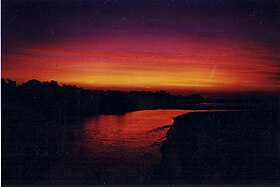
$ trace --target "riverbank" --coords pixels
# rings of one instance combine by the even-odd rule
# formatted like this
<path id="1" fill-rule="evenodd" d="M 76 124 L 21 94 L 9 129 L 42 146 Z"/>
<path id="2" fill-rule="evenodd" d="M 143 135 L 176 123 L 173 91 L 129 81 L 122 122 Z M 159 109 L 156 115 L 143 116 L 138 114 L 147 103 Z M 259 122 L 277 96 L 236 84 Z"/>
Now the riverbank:
<path id="1" fill-rule="evenodd" d="M 167 183 L 174 184 L 224 184 L 247 184 L 279 184 L 279 161 L 280 157 L 279 150 L 279 113 L 268 110 L 260 111 L 232 111 L 210 112 L 201 113 L 199 112 L 181 115 L 174 118 L 174 123 L 167 132 L 167 137 L 161 146 L 162 158 L 160 169 L 160 174 Z"/>

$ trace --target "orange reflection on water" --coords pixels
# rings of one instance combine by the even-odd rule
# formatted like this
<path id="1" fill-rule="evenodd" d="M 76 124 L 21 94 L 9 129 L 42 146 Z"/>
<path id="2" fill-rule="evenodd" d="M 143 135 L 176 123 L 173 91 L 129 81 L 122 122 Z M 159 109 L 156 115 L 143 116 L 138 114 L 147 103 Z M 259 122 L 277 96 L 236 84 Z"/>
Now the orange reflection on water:
<path id="1" fill-rule="evenodd" d="M 142 110 L 144 111 L 131 112 L 124 115 L 102 115 L 97 117 L 93 117 L 87 120 L 84 127 L 85 137 L 85 145 L 90 153 L 104 157 L 114 158 L 135 159 L 140 159 L 142 156 L 149 155 L 150 160 L 158 160 L 159 156 L 160 156 L 158 143 L 160 143 L 164 138 L 168 128 L 160 128 L 164 126 L 172 124 L 175 116 L 190 112 L 190 110 Z"/>
<path id="2" fill-rule="evenodd" d="M 103 115 L 92 117 L 85 121 L 82 132 L 78 137 L 77 141 L 82 147 L 83 167 L 90 179 L 95 180 L 96 176 L 103 176 L 108 184 L 127 184 L 127 180 L 133 180 L 135 184 L 144 183 L 151 180 L 151 178 L 154 174 L 155 165 L 159 164 L 161 159 L 160 149 L 159 145 L 165 138 L 168 127 L 163 128 L 164 126 L 173 124 L 173 117 L 190 112 L 208 112 L 204 110 L 144 110 L 127 113 L 123 115 Z"/>

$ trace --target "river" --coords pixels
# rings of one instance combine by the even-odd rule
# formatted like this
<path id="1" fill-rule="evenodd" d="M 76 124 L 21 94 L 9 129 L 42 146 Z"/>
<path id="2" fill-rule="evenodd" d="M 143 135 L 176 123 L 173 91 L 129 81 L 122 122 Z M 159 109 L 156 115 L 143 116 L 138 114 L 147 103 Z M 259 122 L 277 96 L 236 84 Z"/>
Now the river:
<path id="1" fill-rule="evenodd" d="M 49 171 L 46 178 L 41 181 L 42 184 L 76 184 L 80 185 L 87 184 L 150 184 L 154 177 L 154 172 L 156 167 L 159 163 L 161 158 L 160 149 L 160 144 L 165 138 L 168 128 L 173 122 L 173 118 L 184 113 L 193 112 L 193 110 L 143 110 L 141 111 L 130 112 L 123 115 L 103 115 L 91 117 L 85 120 L 83 124 L 75 129 L 75 135 L 72 141 L 68 156 L 59 162 L 53 167 Z"/>

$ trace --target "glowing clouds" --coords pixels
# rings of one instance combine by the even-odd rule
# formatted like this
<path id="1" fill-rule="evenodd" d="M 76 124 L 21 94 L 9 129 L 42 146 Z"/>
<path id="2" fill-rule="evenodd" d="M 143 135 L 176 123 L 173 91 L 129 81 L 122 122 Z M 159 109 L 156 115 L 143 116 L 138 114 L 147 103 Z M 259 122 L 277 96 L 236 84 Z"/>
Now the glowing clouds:
<path id="1" fill-rule="evenodd" d="M 44 44 L 18 48 L 3 54 L 2 63 L 2 76 L 16 80 L 20 82 L 31 79 L 48 80 L 56 80 L 61 83 L 69 83 L 89 88 L 106 89 L 160 89 L 184 91 L 185 90 L 216 91 L 248 91 L 277 90 L 280 88 L 279 81 L 279 65 L 270 59 L 277 58 L 275 51 L 252 42 L 237 40 L 226 39 L 220 40 L 210 40 L 194 35 L 187 35 L 179 34 L 175 32 L 158 35 L 151 33 L 144 33 L 133 31 L 119 31 L 118 35 L 108 34 L 98 38 L 93 38 L 89 40 L 77 39 L 64 42 L 60 41 L 49 42 Z M 271 58 L 262 58 L 266 56 Z"/>

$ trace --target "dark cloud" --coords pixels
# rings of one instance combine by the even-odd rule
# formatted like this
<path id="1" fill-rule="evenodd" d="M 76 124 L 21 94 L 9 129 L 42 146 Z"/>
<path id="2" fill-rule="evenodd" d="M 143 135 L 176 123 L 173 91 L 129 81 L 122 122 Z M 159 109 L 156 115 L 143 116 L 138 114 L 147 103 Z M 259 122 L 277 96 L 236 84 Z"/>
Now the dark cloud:
<path id="1" fill-rule="evenodd" d="M 280 82 L 280 72 L 275 72 L 277 73 L 273 73 L 269 74 L 272 80 L 274 80 L 278 82 L 279 84 Z"/>
<path id="2" fill-rule="evenodd" d="M 280 67 L 278 71 L 263 71 L 255 72 L 258 74 L 262 76 L 265 76 L 268 81 L 270 81 L 270 83 L 275 83 L 279 84 L 280 82 Z"/>

